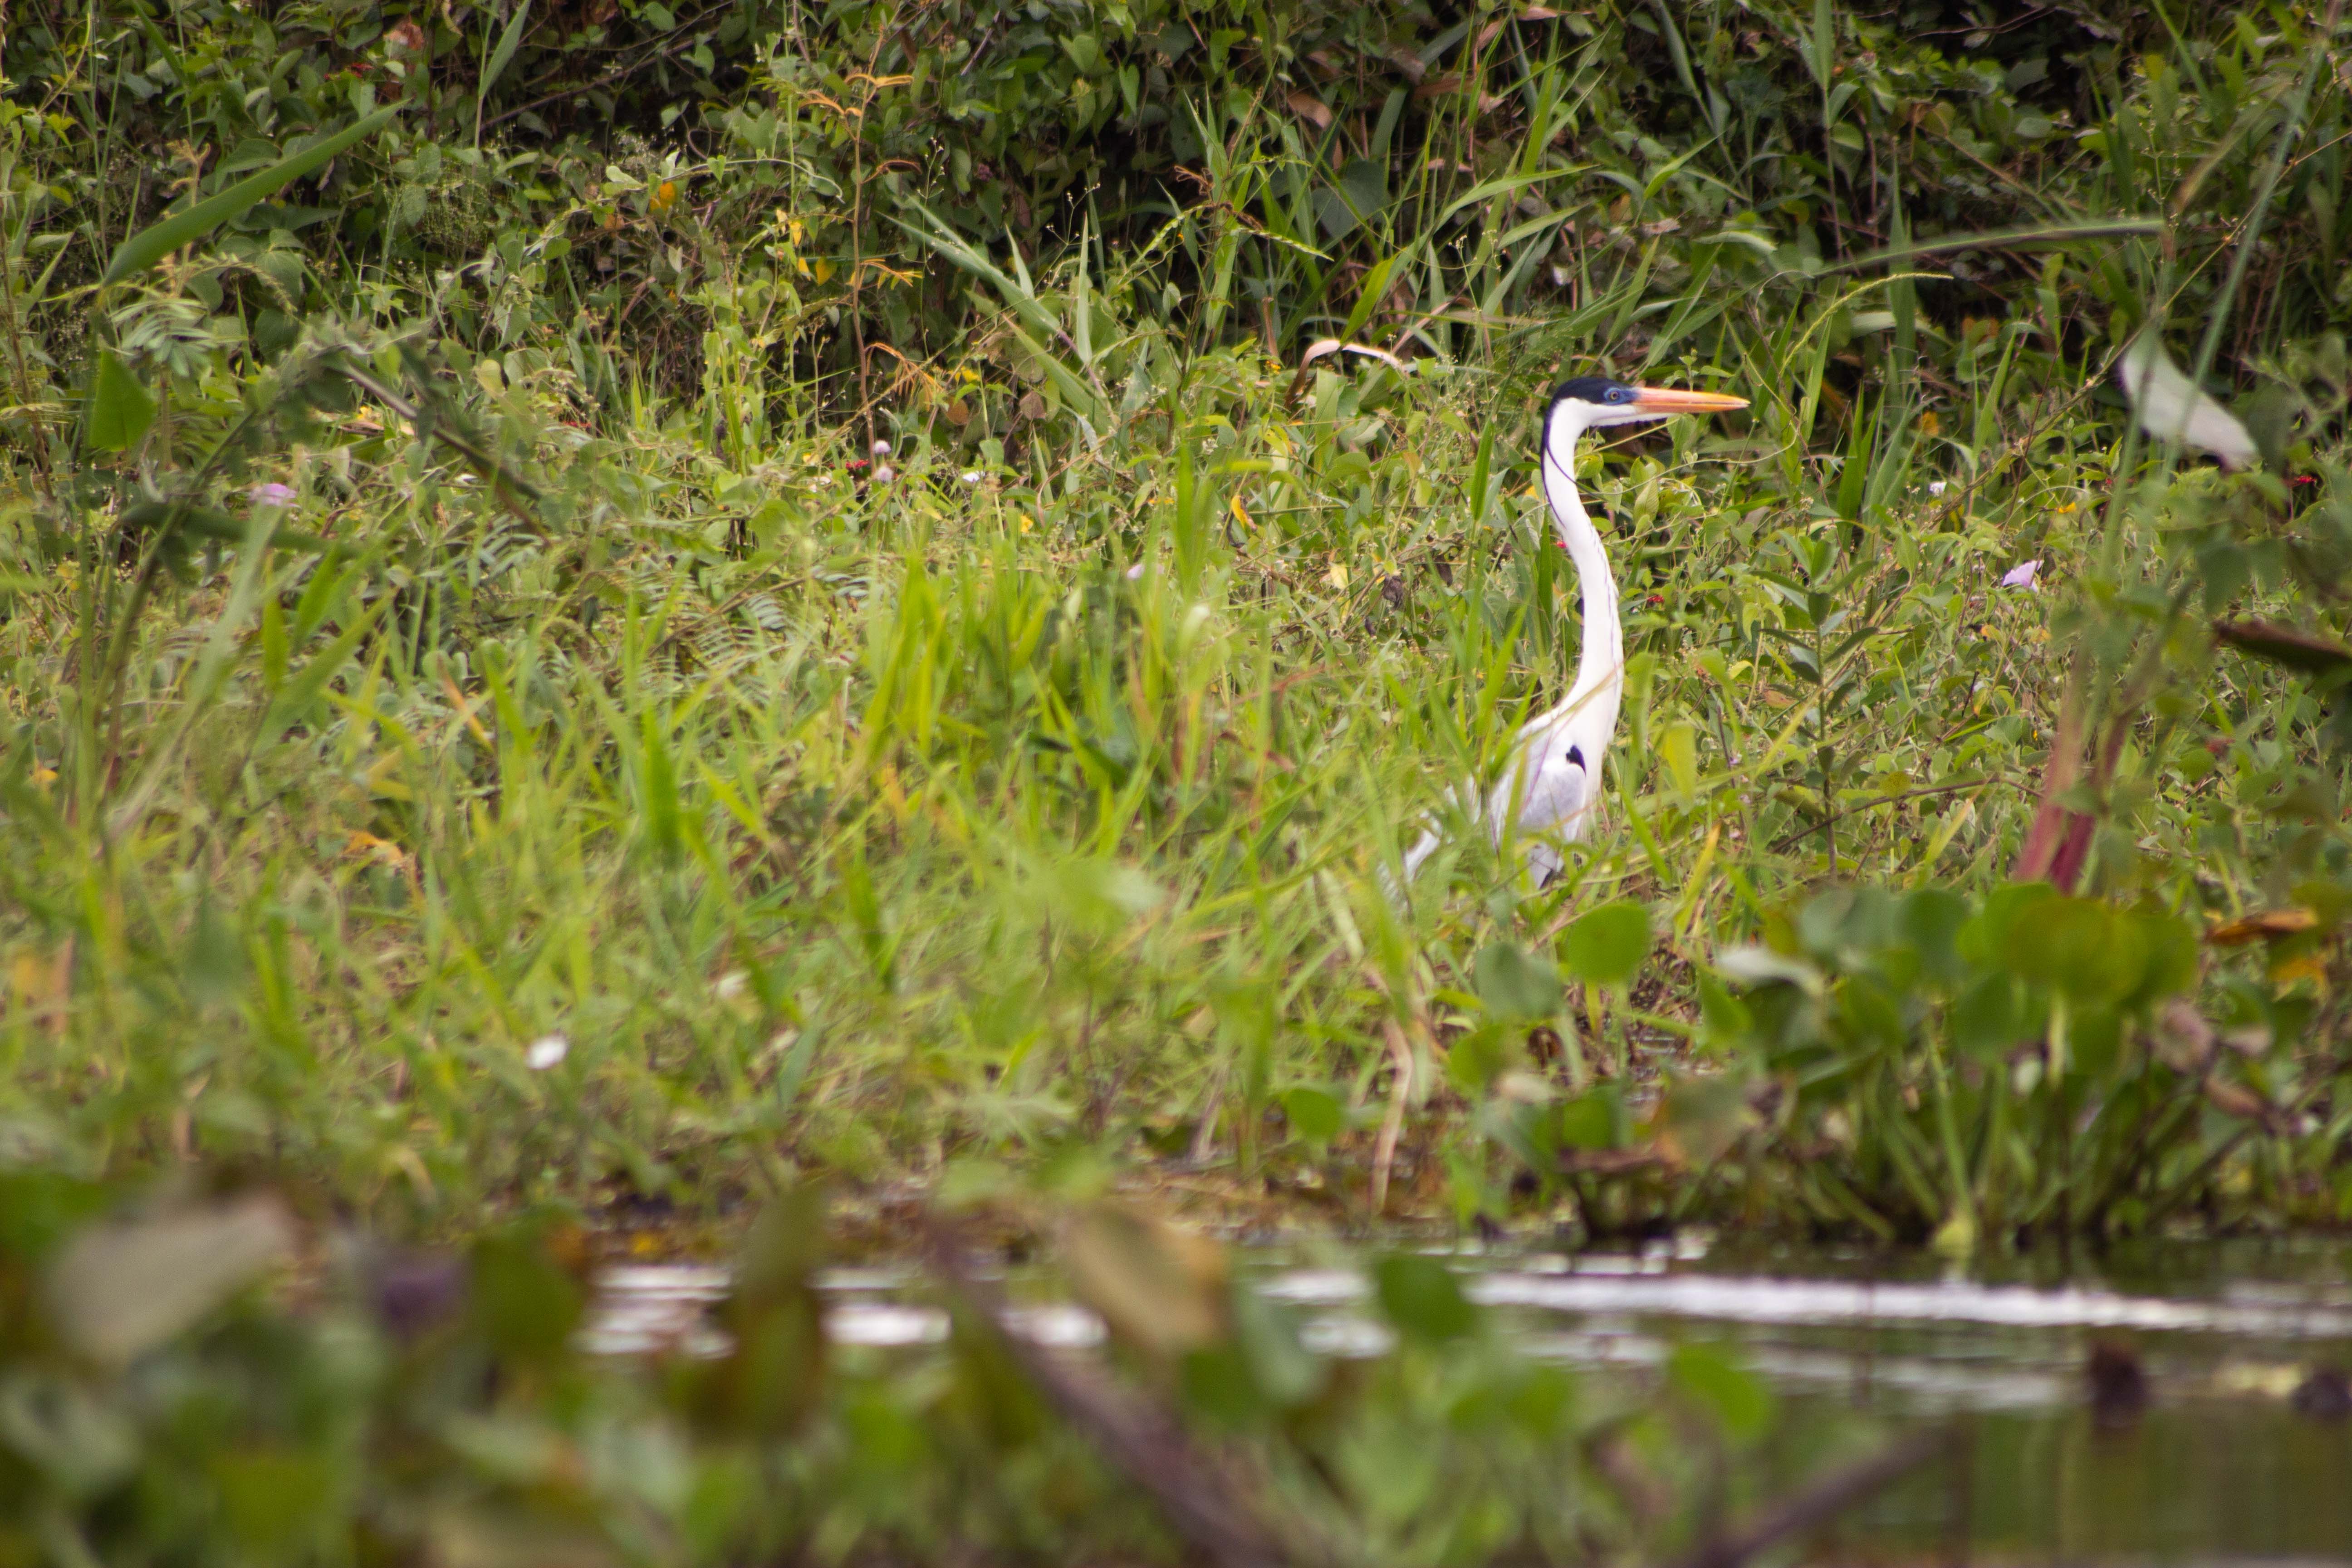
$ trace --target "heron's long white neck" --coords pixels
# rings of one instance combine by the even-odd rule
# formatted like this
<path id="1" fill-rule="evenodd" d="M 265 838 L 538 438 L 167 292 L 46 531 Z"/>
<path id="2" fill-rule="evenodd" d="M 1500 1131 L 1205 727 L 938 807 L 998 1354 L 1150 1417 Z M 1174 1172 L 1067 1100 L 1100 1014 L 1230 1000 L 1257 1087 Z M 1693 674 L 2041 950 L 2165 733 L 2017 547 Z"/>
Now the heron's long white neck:
<path id="1" fill-rule="evenodd" d="M 1563 414 L 1557 416 L 1543 450 L 1540 481 L 1560 540 L 1577 568 L 1581 601 L 1581 643 L 1579 666 L 1567 700 L 1555 712 L 1590 717 L 1603 741 L 1612 731 L 1623 676 L 1623 652 L 1618 591 L 1604 546 L 1577 492 L 1572 475 L 1575 445 L 1584 433 L 1582 424 Z"/>

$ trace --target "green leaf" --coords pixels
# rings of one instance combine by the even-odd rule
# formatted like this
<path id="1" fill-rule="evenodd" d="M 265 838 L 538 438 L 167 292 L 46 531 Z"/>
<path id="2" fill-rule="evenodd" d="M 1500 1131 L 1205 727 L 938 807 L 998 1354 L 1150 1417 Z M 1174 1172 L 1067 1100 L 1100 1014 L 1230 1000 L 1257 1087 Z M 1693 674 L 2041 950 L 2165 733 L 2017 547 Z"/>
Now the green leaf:
<path id="1" fill-rule="evenodd" d="M 1629 1129 L 1621 1094 L 1614 1085 L 1603 1085 L 1560 1106 L 1556 1114 L 1556 1136 L 1563 1147 L 1587 1151 L 1604 1151 L 1624 1146 Z"/>
<path id="2" fill-rule="evenodd" d="M 1958 935 L 1971 913 L 1966 900 L 1958 894 L 1944 889 L 1929 888 L 1916 890 L 1904 898 L 1897 921 L 1901 937 L 1916 951 L 1923 973 L 1937 981 L 1951 984 L 1962 979 L 1967 972 L 1958 949 Z"/>
<path id="3" fill-rule="evenodd" d="M 143 270 L 225 222 L 229 221 L 293 181 L 304 177 L 389 124 L 401 106 L 390 104 L 343 131 L 293 153 L 204 201 L 171 216 L 129 237 L 115 252 L 100 279 L 101 286 L 113 284 Z"/>
<path id="4" fill-rule="evenodd" d="M 2022 910 L 2011 924 L 2002 950 L 2006 967 L 2020 977 L 2085 1002 L 2115 1003 L 2137 991 L 2147 973 L 2149 952 L 2147 933 L 2107 906 L 2095 900 L 2062 896 L 2040 900 Z"/>
<path id="5" fill-rule="evenodd" d="M 1304 1347 L 1295 1318 L 1286 1308 L 1239 1284 L 1229 1300 L 1234 1341 L 1258 1392 L 1274 1405 L 1287 1408 L 1301 1405 L 1321 1391 L 1327 1369 L 1321 1361 Z"/>
<path id="6" fill-rule="evenodd" d="M 1577 920 L 1567 933 L 1563 956 L 1569 972 L 1579 979 L 1607 986 L 1623 985 L 1630 981 L 1650 952 L 1652 938 L 1648 909 L 1633 900 L 1619 900 L 1592 910 Z"/>
<path id="7" fill-rule="evenodd" d="M 100 353 L 89 397 L 87 439 L 89 446 L 103 451 L 121 452 L 135 445 L 152 425 L 159 408 L 156 402 L 117 355 L 110 351 Z"/>
<path id="8" fill-rule="evenodd" d="M 1375 1289 L 1384 1314 L 1402 1333 L 1423 1342 L 1438 1342 L 1458 1339 L 1472 1333 L 1477 1326 L 1477 1308 L 1464 1296 L 1453 1274 L 1434 1259 L 1414 1256 L 1393 1256 L 1382 1258 L 1375 1268 Z"/>
<path id="9" fill-rule="evenodd" d="M 1710 1412 L 1731 1437 L 1743 1442 L 1760 1435 L 1770 1420 L 1774 1410 L 1771 1394 L 1762 1382 L 1717 1349 L 1701 1345 L 1679 1346 L 1668 1359 L 1668 1377 L 1675 1386 Z"/>
<path id="10" fill-rule="evenodd" d="M 1328 1146 L 1345 1128 L 1345 1110 L 1340 1100 L 1323 1087 L 1301 1086 L 1284 1092 L 1278 1100 L 1292 1130 L 1303 1140 L 1318 1150 Z"/>
<path id="11" fill-rule="evenodd" d="M 1447 1079 L 1466 1096 L 1480 1097 L 1504 1071 L 1520 1059 L 1518 1043 L 1523 1023 L 1517 1019 L 1491 1019 L 1455 1037 L 1444 1056 Z"/>
<path id="12" fill-rule="evenodd" d="M 495 1353 L 523 1363 L 549 1363 L 562 1357 L 583 1312 L 583 1299 L 576 1282 L 557 1264 L 534 1229 L 525 1223 L 479 1240 L 471 1252 L 472 1309 L 477 1321 Z"/>
<path id="13" fill-rule="evenodd" d="M 478 141 L 482 110 L 491 90 L 511 60 L 521 40 L 528 22 L 530 7 L 527 0 L 519 5 L 500 37 L 483 71 L 477 91 L 477 137 Z"/>
<path id="14" fill-rule="evenodd" d="M 1559 1010 L 1561 984 L 1552 966 L 1534 958 L 1509 942 L 1496 942 L 1481 949 L 1473 961 L 1474 980 L 1479 996 L 1490 1011 L 1507 1017 L 1532 1019 L 1551 1017 Z"/>
<path id="15" fill-rule="evenodd" d="M 2199 973 L 2198 934 L 2187 923 L 2159 907 L 2133 910 L 2123 918 L 2134 927 L 2147 950 L 2147 965 L 2140 983 L 2126 1000 L 2127 1006 L 2143 1008 L 2169 996 L 2186 992 L 2196 986 Z"/>
<path id="16" fill-rule="evenodd" d="M 2019 1040 L 2021 1020 L 2015 998 L 2015 982 L 2004 973 L 1987 975 L 1958 996 L 1952 1006 L 1951 1024 L 1954 1046 L 1963 1053 L 1987 1063 L 2000 1062 Z"/>

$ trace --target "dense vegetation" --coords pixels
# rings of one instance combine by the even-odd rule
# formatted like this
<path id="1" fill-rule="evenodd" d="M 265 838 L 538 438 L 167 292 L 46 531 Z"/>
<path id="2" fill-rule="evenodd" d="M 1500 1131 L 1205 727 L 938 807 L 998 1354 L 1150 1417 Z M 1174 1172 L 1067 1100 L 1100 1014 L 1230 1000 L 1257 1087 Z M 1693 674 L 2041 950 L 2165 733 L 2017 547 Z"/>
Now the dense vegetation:
<path id="1" fill-rule="evenodd" d="M 388 1226 L 468 1226 L 489 1205 L 714 1216 L 801 1173 L 982 1192 L 1148 1163 L 1221 1205 L 1624 1228 L 1726 1215 L 1946 1244 L 2342 1213 L 2339 920 L 2348 894 L 2334 718 L 2352 512 L 2342 474 L 2346 101 L 2332 9 L 2258 5 L 2174 25 L 2152 8 L 1608 3 L 1580 11 L 1231 5 L 664 6 L 20 6 L 5 36 L 6 448 L 5 1158 L 101 1178 L 202 1155 L 312 1186 Z M 1574 605 L 1533 492 L 1528 413 L 1558 366 L 1740 390 L 1748 416 L 1627 439 L 1584 459 L 1629 598 L 1631 698 L 1602 832 L 1538 890 L 1464 834 L 1397 908 L 1379 889 L 1397 842 L 1566 678 Z M 2143 328 L 2236 405 L 2265 460 L 2231 474 L 2132 429 L 2109 366 Z"/>
<path id="2" fill-rule="evenodd" d="M 1004 0 L 442 5 L 19 0 L 0 23 L 0 1563 L 1649 1560 L 1722 1527 L 1729 1453 L 1770 1420 L 1759 1386 L 1698 1349 L 1634 1403 L 1512 1356 L 1434 1261 L 1377 1261 L 1365 1313 L 1394 1354 L 1324 1357 L 1208 1243 L 1106 1195 L 1315 1226 L 1557 1226 L 1571 1241 L 1714 1220 L 1983 1251 L 2063 1235 L 2337 1222 L 2352 1212 L 2341 925 L 2352 908 L 2343 812 L 2352 513 L 2344 432 L 2352 121 L 2339 6 L 1610 0 L 1582 7 Z M 1752 408 L 1585 454 L 1629 607 L 1629 700 L 1601 831 L 1540 889 L 1470 831 L 1391 901 L 1381 868 L 1567 679 L 1572 581 L 1533 490 L 1530 412 L 1562 366 L 1741 392 Z M 572 1338 L 596 1256 L 742 1247 L 711 1356 L 599 1364 Z M 1097 1384 L 989 1330 L 991 1284 L 959 1275 L 959 1226 L 1057 1248 L 1128 1376 Z M 947 1348 L 914 1363 L 823 1342 L 820 1260 L 920 1246 L 961 1315 Z M 2112 367 L 2136 332 L 2163 344 L 2250 428 L 2262 459 L 2229 472 L 2137 428 Z M 356 1237 L 473 1237 L 443 1258 Z"/>

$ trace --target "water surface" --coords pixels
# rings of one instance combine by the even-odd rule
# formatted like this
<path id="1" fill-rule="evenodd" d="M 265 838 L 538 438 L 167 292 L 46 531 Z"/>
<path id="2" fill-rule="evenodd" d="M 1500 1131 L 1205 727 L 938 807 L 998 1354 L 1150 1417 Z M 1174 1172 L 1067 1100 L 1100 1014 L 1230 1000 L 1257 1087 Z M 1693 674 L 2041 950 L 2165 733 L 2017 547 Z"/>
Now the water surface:
<path id="1" fill-rule="evenodd" d="M 1892 1428 L 1958 1422 L 1967 1433 L 1966 1458 L 1906 1482 L 1852 1514 L 1813 1555 L 1834 1561 L 1939 1560 L 1963 1549 L 1973 1560 L 2067 1563 L 2352 1563 L 2352 1426 L 2299 1413 L 2293 1395 L 2315 1368 L 2352 1366 L 2352 1247 L 2335 1241 L 2162 1244 L 2087 1257 L 2000 1260 L 1966 1271 L 1921 1254 L 1744 1247 L 1689 1237 L 1637 1252 L 1564 1254 L 1537 1250 L 1467 1249 L 1442 1253 L 1525 1352 L 1637 1391 L 1654 1380 L 1675 1345 L 1699 1342 L 1728 1350 L 1776 1390 L 1782 1419 L 1757 1461 L 1778 1486 L 1801 1483 L 1804 1455 L 1858 1411 Z M 727 1289 L 722 1269 L 633 1267 L 610 1271 L 584 1340 L 598 1352 L 716 1353 L 725 1347 L 707 1311 Z M 1308 1244 L 1244 1250 L 1244 1265 L 1259 1288 L 1301 1310 L 1310 1346 L 1328 1356 L 1378 1356 L 1389 1348 L 1388 1331 L 1365 1308 L 1367 1279 L 1346 1247 Z M 912 1268 L 835 1269 L 823 1278 L 829 1333 L 842 1343 L 916 1349 L 945 1338 L 947 1316 Z M 1067 1348 L 1099 1343 L 1103 1326 L 1088 1310 L 1056 1298 L 1050 1278 L 1023 1277 L 1015 1331 Z M 2125 1352 L 2144 1369 L 2148 1402 L 2127 1421 L 2095 1417 L 2084 1369 L 2096 1343 Z"/>

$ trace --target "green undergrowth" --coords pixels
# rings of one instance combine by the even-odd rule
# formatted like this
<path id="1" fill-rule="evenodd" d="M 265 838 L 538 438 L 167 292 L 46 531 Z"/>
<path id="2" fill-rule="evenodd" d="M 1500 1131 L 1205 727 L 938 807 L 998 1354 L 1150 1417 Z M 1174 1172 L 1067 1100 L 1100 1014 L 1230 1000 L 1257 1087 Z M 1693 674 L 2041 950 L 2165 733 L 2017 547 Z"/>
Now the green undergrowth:
<path id="1" fill-rule="evenodd" d="M 897 161 L 879 94 L 947 75 L 844 69 L 838 46 L 744 12 L 768 72 L 697 112 L 755 150 L 632 123 L 492 132 L 508 23 L 466 12 L 474 75 L 431 76 L 386 125 L 210 222 L 115 200 L 104 161 L 140 142 L 231 149 L 186 201 L 291 163 L 378 103 L 342 33 L 288 37 L 245 95 L 131 10 L 106 62 L 60 32 L 10 33 L 8 510 L 0 1159 L 100 1177 L 196 1157 L 275 1171 L 394 1228 L 460 1228 L 516 1205 L 711 1214 L 815 1172 L 874 1191 L 992 1191 L 1042 1172 L 1153 1170 L 1226 1209 L 1630 1230 L 1721 1219 L 1970 1247 L 2047 1231 L 2337 1220 L 2339 920 L 2347 908 L 2335 633 L 2352 542 L 2339 432 L 2347 374 L 2335 279 L 2345 100 L 2307 7 L 2253 10 L 2184 38 L 2081 29 L 1922 42 L 1849 16 L 1690 5 L 1471 28 L 1400 10 L 1454 91 L 1297 98 L 1314 50 L 1211 27 L 1154 121 L 1097 144 L 1133 181 L 1166 173 L 1166 209 L 1035 187 L 1013 218 L 964 205 L 971 148 Z M 1558 369 L 1591 367 L 1748 395 L 1746 415 L 1629 437 L 1580 459 L 1626 595 L 1628 701 L 1600 831 L 1545 889 L 1463 832 L 1398 902 L 1381 891 L 1398 844 L 1564 689 L 1576 646 L 1573 574 L 1533 490 L 1534 410 Z M 2227 473 L 2132 429 L 2109 364 L 2143 327 L 2233 400 L 2264 458 Z M 2047 794 L 2070 896 L 2009 889 Z M 95 93 L 143 47 L 175 67 Z M 94 74 L 14 79 L 40 48 Z M 1027 81 L 1094 58 L 1066 37 Z M 884 39 L 879 15 L 850 8 L 841 38 Z M 2225 652 L 2214 617 L 2273 625 Z"/>

